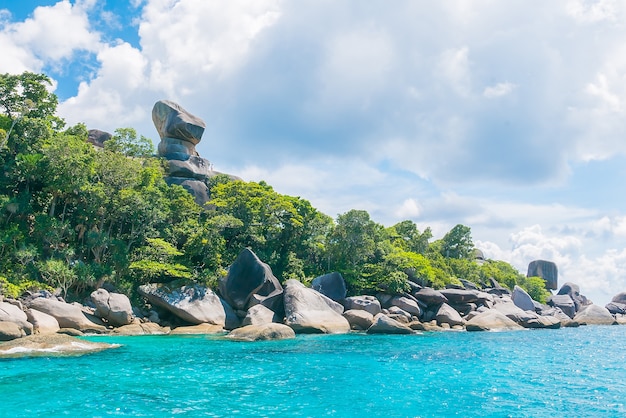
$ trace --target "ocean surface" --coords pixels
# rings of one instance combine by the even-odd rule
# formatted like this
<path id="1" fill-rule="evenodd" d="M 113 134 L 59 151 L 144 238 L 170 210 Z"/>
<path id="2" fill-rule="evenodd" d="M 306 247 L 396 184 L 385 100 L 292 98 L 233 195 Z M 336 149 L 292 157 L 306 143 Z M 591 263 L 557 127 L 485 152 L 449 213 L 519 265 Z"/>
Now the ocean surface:
<path id="1" fill-rule="evenodd" d="M 88 337 L 89 340 L 123 344 L 119 348 L 80 357 L 55 357 L 0 360 L 0 416 L 15 417 L 195 416 L 412 417 L 621 417 L 626 416 L 626 326 L 591 326 L 574 329 L 471 333 L 465 332 L 442 332 L 403 336 L 335 335 L 302 335 L 293 340 L 251 343 L 231 342 L 215 336 Z"/>

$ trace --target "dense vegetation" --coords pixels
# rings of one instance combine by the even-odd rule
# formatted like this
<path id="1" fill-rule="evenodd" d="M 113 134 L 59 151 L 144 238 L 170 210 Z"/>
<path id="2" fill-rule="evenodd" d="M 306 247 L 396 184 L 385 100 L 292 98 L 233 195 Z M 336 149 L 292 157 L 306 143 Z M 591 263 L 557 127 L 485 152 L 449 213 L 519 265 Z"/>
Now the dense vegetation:
<path id="1" fill-rule="evenodd" d="M 409 290 L 408 280 L 440 288 L 463 279 L 483 286 L 492 278 L 509 288 L 519 283 L 538 301 L 547 295 L 541 278 L 525 278 L 507 263 L 488 260 L 480 265 L 474 259 L 474 249 L 469 226 L 457 225 L 442 238 L 433 241 L 430 229 L 420 231 L 409 219 L 388 228 L 372 220 L 366 211 L 352 210 L 340 215 L 334 220 L 317 210 L 305 199 L 278 194 L 266 183 L 234 181 L 225 176 L 214 177 L 209 182 L 211 200 L 206 208 L 200 208 L 182 187 L 164 183 L 163 160 L 154 156 L 153 144 L 130 128 L 118 129 L 101 151 L 87 142 L 87 128 L 81 124 L 69 127 L 56 115 L 57 97 L 47 90 L 51 80 L 45 75 L 24 73 L 20 75 L 0 75 L 0 220 L 0 292 L 14 297 L 25 290 L 46 287 L 59 288 L 64 296 L 79 297 L 106 282 L 131 296 L 138 284 L 183 279 L 200 281 L 213 286 L 242 248 L 249 247 L 272 268 L 280 280 L 293 278 L 304 281 L 331 271 L 340 271 L 345 278 L 351 294 L 372 293 L 379 291 L 400 292 Z"/>

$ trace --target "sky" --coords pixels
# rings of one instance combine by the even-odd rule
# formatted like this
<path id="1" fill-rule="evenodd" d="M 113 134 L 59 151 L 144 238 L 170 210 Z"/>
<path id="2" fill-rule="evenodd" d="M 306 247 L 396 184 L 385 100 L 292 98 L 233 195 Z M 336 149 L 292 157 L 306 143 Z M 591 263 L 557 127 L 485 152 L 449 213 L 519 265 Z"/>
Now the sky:
<path id="1" fill-rule="evenodd" d="M 440 238 L 457 224 L 469 225 L 475 245 L 489 258 L 509 262 L 525 274 L 530 261 L 544 259 L 557 263 L 560 283 L 577 282 L 582 293 L 601 306 L 626 288 L 626 77 L 626 2 L 606 0 L 486 0 L 408 1 L 312 0 L 82 0 L 68 1 L 0 0 L 0 73 L 43 72 L 51 78 L 60 102 L 58 112 L 69 125 L 84 122 L 88 128 L 109 131 L 128 126 L 157 143 L 159 139 L 151 120 L 151 107 L 160 99 L 174 100 L 208 125 L 197 150 L 219 170 L 252 181 L 266 180 L 279 193 L 302 197 L 333 218 L 352 209 L 367 210 L 374 221 L 389 226 L 408 218 Z"/>

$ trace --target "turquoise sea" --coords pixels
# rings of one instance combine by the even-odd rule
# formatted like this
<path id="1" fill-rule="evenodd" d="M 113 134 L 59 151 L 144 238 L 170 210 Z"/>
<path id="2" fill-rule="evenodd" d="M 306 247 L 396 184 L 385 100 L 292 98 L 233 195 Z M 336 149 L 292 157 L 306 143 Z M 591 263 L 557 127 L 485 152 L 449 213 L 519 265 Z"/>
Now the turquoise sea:
<path id="1" fill-rule="evenodd" d="M 332 335 L 303 335 L 294 340 L 247 343 L 227 341 L 215 336 L 91 337 L 87 339 L 123 344 L 120 348 L 81 357 L 58 357 L 0 360 L 0 416 L 15 417 L 94 416 L 240 416 L 435 417 L 455 416 L 470 417 L 622 417 L 626 415 L 626 326 L 596 326 L 573 329 L 478 333 L 444 332 L 404 336 Z"/>

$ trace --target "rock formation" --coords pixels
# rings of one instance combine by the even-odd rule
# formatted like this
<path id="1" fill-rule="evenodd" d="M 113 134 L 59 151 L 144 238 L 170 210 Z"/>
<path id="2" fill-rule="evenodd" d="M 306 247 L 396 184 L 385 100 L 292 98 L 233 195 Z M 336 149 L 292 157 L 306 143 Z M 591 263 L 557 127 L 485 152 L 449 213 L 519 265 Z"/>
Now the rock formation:
<path id="1" fill-rule="evenodd" d="M 158 146 L 158 155 L 165 158 L 168 162 L 167 175 L 165 179 L 168 184 L 176 184 L 182 186 L 193 195 L 196 202 L 200 205 L 204 205 L 209 199 L 208 188 L 206 184 L 207 179 L 221 173 L 213 171 L 211 163 L 207 160 L 200 157 L 195 146 L 200 142 L 206 125 L 204 121 L 188 112 L 176 103 L 162 99 L 154 105 L 152 112 L 152 119 L 160 137 L 160 142 Z"/>
<path id="2" fill-rule="evenodd" d="M 311 286 L 314 289 L 337 302 L 341 302 L 346 296 L 347 291 L 345 282 L 341 274 L 337 272 L 333 272 L 313 279 Z"/>
<path id="3" fill-rule="evenodd" d="M 154 305 L 165 309 L 184 321 L 194 324 L 208 323 L 224 327 L 226 318 L 225 310 L 219 297 L 210 289 L 197 284 L 183 286 L 159 284 L 147 284 L 139 287 L 138 292 Z"/>
<path id="4" fill-rule="evenodd" d="M 88 142 L 92 144 L 98 148 L 104 148 L 104 143 L 112 138 L 112 136 L 110 133 L 95 129 L 88 130 Z"/>
<path id="5" fill-rule="evenodd" d="M 132 307 L 130 301 L 126 295 L 118 293 L 109 293 L 106 289 L 100 288 L 93 292 L 92 292 L 90 296 L 96 307 L 95 315 L 104 319 L 110 324 L 114 326 L 121 326 L 130 324 L 134 318 Z"/>
<path id="6" fill-rule="evenodd" d="M 527 277 L 539 277 L 543 278 L 546 284 L 546 289 L 552 290 L 556 290 L 558 287 L 558 270 L 556 264 L 552 262 L 544 260 L 535 260 L 530 263 L 528 267 L 527 273 Z"/>
<path id="7" fill-rule="evenodd" d="M 229 269 L 227 276 L 219 281 L 219 291 L 221 295 L 235 310 L 246 311 L 252 306 L 260 303 L 276 313 L 281 313 L 283 289 L 278 279 L 274 276 L 270 267 L 259 259 L 254 252 L 247 248 L 242 250 Z"/>

